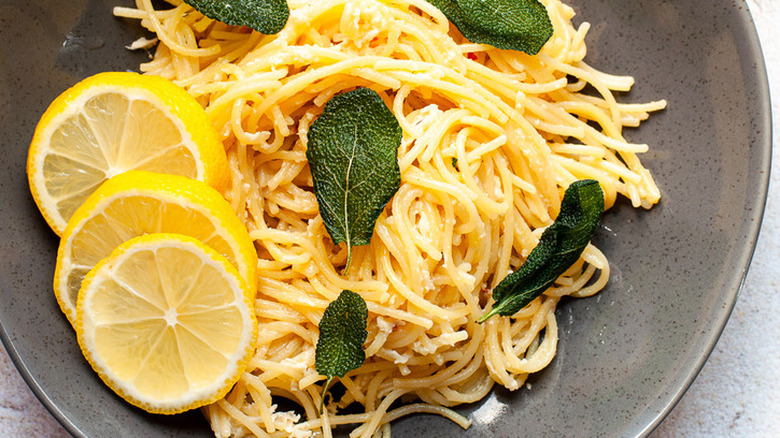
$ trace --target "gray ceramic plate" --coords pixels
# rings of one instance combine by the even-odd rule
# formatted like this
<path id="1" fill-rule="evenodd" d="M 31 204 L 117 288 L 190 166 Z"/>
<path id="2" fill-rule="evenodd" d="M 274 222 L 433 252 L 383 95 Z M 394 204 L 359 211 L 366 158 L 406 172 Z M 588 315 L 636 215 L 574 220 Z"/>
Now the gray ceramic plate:
<path id="1" fill-rule="evenodd" d="M 627 136 L 653 145 L 644 160 L 654 173 L 665 197 L 660 205 L 646 213 L 619 204 L 606 218 L 597 243 L 614 263 L 610 287 L 595 298 L 567 302 L 559 308 L 560 334 L 559 353 L 549 368 L 530 379 L 531 389 L 511 393 L 497 389 L 486 401 L 460 409 L 475 421 L 467 433 L 439 417 L 419 416 L 396 422 L 394 436 L 440 437 L 445 436 L 480 437 L 541 436 L 625 437 L 644 436 L 657 425 L 692 381 L 714 345 L 728 317 L 746 273 L 760 225 L 769 177 L 770 125 L 767 81 L 758 42 L 745 2 L 729 0 L 569 0 L 578 12 L 577 20 L 591 21 L 588 61 L 605 71 L 635 75 L 638 84 L 622 100 L 638 102 L 667 97 L 670 107 Z M 29 194 L 25 174 L 26 150 L 37 120 L 53 97 L 83 77 L 100 71 L 134 69 L 146 55 L 128 52 L 123 47 L 142 33 L 135 23 L 112 18 L 111 7 L 122 0 L 0 0 L 0 122 L 5 140 L 0 158 L 0 255 L 0 335 L 18 369 L 45 406 L 76 437 L 207 437 L 211 431 L 198 413 L 169 417 L 148 415 L 124 403 L 105 388 L 81 356 L 68 323 L 58 309 L 51 290 L 57 239 L 41 218 Z"/>

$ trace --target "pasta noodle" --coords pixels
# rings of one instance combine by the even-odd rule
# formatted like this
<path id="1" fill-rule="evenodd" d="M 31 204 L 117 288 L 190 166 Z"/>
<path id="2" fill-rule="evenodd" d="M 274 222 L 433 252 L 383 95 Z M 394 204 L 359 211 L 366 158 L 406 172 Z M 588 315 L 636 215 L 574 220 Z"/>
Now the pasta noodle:
<path id="1" fill-rule="evenodd" d="M 197 97 L 219 129 L 228 155 L 233 180 L 226 196 L 247 227 L 260 255 L 256 311 L 260 326 L 257 351 L 245 375 L 224 399 L 203 409 L 217 437 L 330 437 L 334 426 L 351 423 L 354 437 L 390 437 L 390 421 L 414 413 L 438 413 L 466 428 L 470 422 L 449 407 L 482 400 L 496 383 L 513 391 L 552 361 L 557 343 L 556 306 L 562 296 L 587 297 L 603 288 L 609 276 L 609 261 L 591 244 L 579 260 L 545 293 L 511 318 L 495 317 L 480 325 L 475 322 L 492 303 L 488 292 L 527 256 L 558 212 L 564 188 L 577 179 L 592 178 L 600 181 L 609 208 L 621 194 L 636 207 L 650 208 L 661 194 L 637 156 L 649 147 L 625 140 L 622 127 L 636 127 L 652 112 L 666 107 L 664 100 L 643 104 L 618 104 L 612 92 L 629 90 L 634 79 L 602 73 L 584 63 L 587 23 L 575 28 L 571 23 L 574 10 L 557 0 L 543 0 L 554 26 L 554 35 L 537 56 L 466 42 L 443 14 L 424 0 L 288 0 L 292 15 L 283 31 L 271 36 L 213 21 L 176 0 L 172 9 L 154 10 L 150 0 L 136 0 L 137 8 L 115 8 L 116 15 L 138 19 L 161 40 L 151 61 L 141 66 L 142 71 L 171 79 Z M 377 91 L 404 129 L 398 156 L 403 183 L 377 221 L 371 245 L 354 248 L 351 269 L 342 276 L 347 250 L 331 242 L 319 214 L 305 153 L 309 126 L 332 96 L 362 86 Z M 321 416 L 318 410 L 324 380 L 314 369 L 317 326 L 325 308 L 344 288 L 357 292 L 366 300 L 369 311 L 366 363 L 340 380 L 340 395 L 328 400 Z M 283 398 L 299 407 L 285 412 Z"/>

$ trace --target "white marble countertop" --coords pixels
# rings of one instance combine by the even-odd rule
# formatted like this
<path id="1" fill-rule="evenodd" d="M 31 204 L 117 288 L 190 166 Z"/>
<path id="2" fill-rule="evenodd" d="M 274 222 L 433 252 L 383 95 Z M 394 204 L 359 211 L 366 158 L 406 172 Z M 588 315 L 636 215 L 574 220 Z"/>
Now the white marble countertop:
<path id="1" fill-rule="evenodd" d="M 780 264 L 780 143 L 780 25 L 780 0 L 748 0 L 763 47 L 773 94 L 773 108 L 774 142 L 772 174 L 767 208 L 754 258 L 743 290 L 722 336 L 700 374 L 670 415 L 650 437 L 655 438 L 714 437 L 780 437 Z M 0 346 L 0 436 L 11 438 L 23 437 L 64 438 L 70 436 L 37 400 L 21 378 L 4 349 Z"/>

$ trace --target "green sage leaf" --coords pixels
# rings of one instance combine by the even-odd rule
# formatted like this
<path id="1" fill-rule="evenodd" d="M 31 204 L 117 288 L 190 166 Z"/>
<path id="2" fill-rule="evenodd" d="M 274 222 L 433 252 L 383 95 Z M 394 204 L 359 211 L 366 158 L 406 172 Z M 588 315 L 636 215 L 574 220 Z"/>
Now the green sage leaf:
<path id="1" fill-rule="evenodd" d="M 366 303 L 360 295 L 350 290 L 343 290 L 337 299 L 328 305 L 319 324 L 320 332 L 315 351 L 315 368 L 318 373 L 327 377 L 323 391 L 327 391 L 329 384 L 334 377 L 342 377 L 347 373 L 361 366 L 365 360 L 365 353 L 362 346 L 367 337 L 367 319 L 368 315 Z M 322 398 L 324 402 L 324 392 Z"/>
<path id="2" fill-rule="evenodd" d="M 264 34 L 276 34 L 284 27 L 289 17 L 289 7 L 286 0 L 187 0 L 185 2 L 204 15 L 215 20 L 231 25 L 247 26 Z"/>
<path id="3" fill-rule="evenodd" d="M 470 42 L 492 45 L 497 48 L 522 51 L 532 55 L 537 54 L 553 34 L 553 27 L 544 5 L 537 0 L 427 0 L 444 13 L 447 17 Z"/>
<path id="4" fill-rule="evenodd" d="M 348 253 L 346 271 L 350 265 L 352 246 L 366 245 L 370 243 L 376 221 L 387 203 L 400 187 L 400 172 L 397 159 L 397 150 L 401 143 L 402 131 L 399 123 L 378 94 L 369 88 L 359 88 L 352 91 L 337 95 L 327 103 L 322 113 L 312 124 L 308 133 L 307 157 L 313 178 L 314 190 L 324 224 L 334 243 L 346 242 Z"/>
<path id="5" fill-rule="evenodd" d="M 483 322 L 494 315 L 511 316 L 542 294 L 554 281 L 576 262 L 598 228 L 604 209 L 604 195 L 599 183 L 594 180 L 581 180 L 573 183 L 566 189 L 558 217 L 543 233 L 537 246 L 532 250 L 524 264 L 516 271 L 504 278 L 491 293 L 495 301 L 491 310 L 477 321 Z"/>

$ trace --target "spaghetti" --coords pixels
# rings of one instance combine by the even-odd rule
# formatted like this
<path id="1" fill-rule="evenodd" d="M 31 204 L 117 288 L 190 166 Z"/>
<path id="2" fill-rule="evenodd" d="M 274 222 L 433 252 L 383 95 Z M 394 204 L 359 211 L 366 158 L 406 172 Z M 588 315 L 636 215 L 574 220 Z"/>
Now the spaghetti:
<path id="1" fill-rule="evenodd" d="M 140 19 L 161 40 L 152 59 L 140 69 L 175 81 L 200 101 L 219 130 L 228 155 L 233 179 L 226 196 L 245 223 L 260 255 L 256 311 L 260 326 L 257 351 L 247 371 L 226 398 L 203 409 L 217 437 L 331 436 L 335 425 L 354 424 L 354 437 L 389 437 L 392 420 L 414 413 L 438 413 L 467 428 L 470 422 L 449 407 L 483 399 L 495 383 L 514 391 L 522 386 L 527 376 L 550 364 L 557 347 L 555 308 L 561 296 L 585 297 L 602 290 L 610 274 L 607 259 L 594 245 L 549 290 L 511 318 L 493 318 L 481 325 L 475 322 L 491 304 L 488 291 L 520 265 L 557 214 L 564 188 L 577 179 L 592 178 L 601 182 L 608 209 L 620 193 L 636 207 L 651 208 L 661 194 L 638 157 L 648 146 L 627 142 L 621 128 L 638 126 L 651 112 L 665 108 L 664 100 L 643 104 L 618 104 L 612 92 L 629 90 L 634 79 L 602 73 L 583 62 L 588 24 L 572 26 L 573 9 L 555 0 L 545 0 L 555 33 L 537 56 L 472 43 L 463 39 L 441 12 L 423 0 L 288 0 L 292 15 L 281 33 L 269 36 L 210 20 L 178 0 L 172 9 L 154 10 L 150 0 L 136 0 L 137 8 L 115 8 L 115 15 Z M 403 182 L 377 221 L 371 245 L 354 248 L 351 270 L 340 275 L 347 258 L 344 246 L 333 245 L 320 218 L 305 154 L 308 128 L 332 96 L 360 86 L 377 91 L 403 127 L 403 141 L 397 153 Z M 344 394 L 326 401 L 325 413 L 318 412 L 324 379 L 314 369 L 314 353 L 322 311 L 344 288 L 357 292 L 366 300 L 369 311 L 366 363 L 340 380 Z M 287 413 L 278 408 L 280 398 L 289 399 L 301 408 Z"/>

